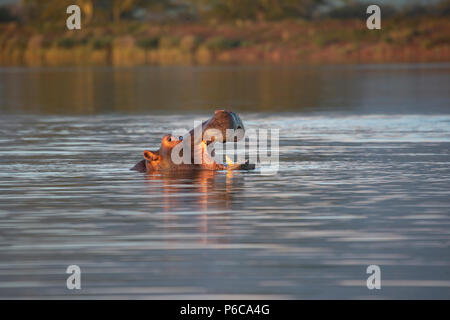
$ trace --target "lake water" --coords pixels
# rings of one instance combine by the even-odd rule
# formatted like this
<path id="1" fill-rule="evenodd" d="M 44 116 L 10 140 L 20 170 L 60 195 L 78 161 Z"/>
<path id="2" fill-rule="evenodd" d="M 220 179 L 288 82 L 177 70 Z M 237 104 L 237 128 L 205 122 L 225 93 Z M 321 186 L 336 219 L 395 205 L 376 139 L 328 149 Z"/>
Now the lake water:
<path id="1" fill-rule="evenodd" d="M 189 67 L 0 69 L 0 298 L 271 298 L 276 299 L 345 298 L 450 298 L 450 64 L 379 65 L 296 67 Z M 258 169 L 252 172 L 203 172 L 193 176 L 146 175 L 128 170 L 140 159 L 143 150 L 157 148 L 163 135 L 175 129 L 190 129 L 195 121 L 209 118 L 217 106 L 225 106 L 239 113 L 247 128 L 278 128 L 280 132 L 280 170 L 274 175 L 265 175 Z M 82 290 L 67 290 L 65 269 L 73 263 L 81 268 Z M 367 267 L 373 264 L 381 268 L 381 291 L 366 288 Z"/>

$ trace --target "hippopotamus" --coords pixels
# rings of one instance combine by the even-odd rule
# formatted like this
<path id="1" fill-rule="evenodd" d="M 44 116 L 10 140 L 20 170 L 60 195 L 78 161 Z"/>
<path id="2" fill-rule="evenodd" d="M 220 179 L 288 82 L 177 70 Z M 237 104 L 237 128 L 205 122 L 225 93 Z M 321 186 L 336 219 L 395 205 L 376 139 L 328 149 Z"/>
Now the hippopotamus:
<path id="1" fill-rule="evenodd" d="M 211 118 L 192 130 L 184 136 L 176 137 L 169 134 L 165 135 L 161 141 L 160 148 L 156 151 L 145 150 L 143 153 L 144 159 L 137 163 L 131 170 L 150 173 L 155 172 L 167 172 L 193 170 L 251 170 L 255 168 L 255 164 L 249 164 L 248 160 L 244 163 L 234 163 L 227 158 L 227 164 L 221 164 L 214 161 L 205 150 L 211 143 L 220 142 L 224 143 L 228 141 L 238 142 L 244 137 L 244 126 L 241 120 L 237 114 L 231 111 L 225 110 L 217 110 Z M 189 161 L 175 162 L 172 156 L 174 152 L 180 152 L 177 150 L 181 150 L 180 156 L 185 156 Z M 190 150 L 190 154 L 183 155 L 184 150 Z M 212 149 L 211 155 L 214 156 L 214 150 Z"/>

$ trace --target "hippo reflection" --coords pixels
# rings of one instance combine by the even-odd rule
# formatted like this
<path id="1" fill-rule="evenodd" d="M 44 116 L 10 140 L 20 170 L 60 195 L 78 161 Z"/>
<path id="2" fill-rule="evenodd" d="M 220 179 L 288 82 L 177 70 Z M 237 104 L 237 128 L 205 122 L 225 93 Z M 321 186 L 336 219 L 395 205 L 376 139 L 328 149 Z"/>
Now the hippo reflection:
<path id="1" fill-rule="evenodd" d="M 163 172 L 145 175 L 146 187 L 148 194 L 157 198 L 157 202 L 149 201 L 149 212 L 163 212 L 161 226 L 165 231 L 170 233 L 174 232 L 174 226 L 188 224 L 194 234 L 198 234 L 197 240 L 203 243 L 227 243 L 231 241 L 229 233 L 230 227 L 230 215 L 233 209 L 232 205 L 235 196 L 239 197 L 238 191 L 245 188 L 245 181 L 239 177 L 240 172 L 228 171 L 224 174 L 219 174 L 215 171 L 209 170 L 195 170 L 191 171 Z"/>

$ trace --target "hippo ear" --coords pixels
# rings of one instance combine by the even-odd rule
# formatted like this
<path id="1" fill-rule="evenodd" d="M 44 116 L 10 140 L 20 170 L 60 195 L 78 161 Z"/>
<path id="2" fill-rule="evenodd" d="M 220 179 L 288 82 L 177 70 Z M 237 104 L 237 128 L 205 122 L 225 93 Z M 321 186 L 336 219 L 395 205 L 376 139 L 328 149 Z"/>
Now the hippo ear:
<path id="1" fill-rule="evenodd" d="M 158 153 L 157 155 L 157 153 L 146 150 L 143 153 L 144 158 L 149 161 L 155 161 L 159 159 L 160 157 Z"/>

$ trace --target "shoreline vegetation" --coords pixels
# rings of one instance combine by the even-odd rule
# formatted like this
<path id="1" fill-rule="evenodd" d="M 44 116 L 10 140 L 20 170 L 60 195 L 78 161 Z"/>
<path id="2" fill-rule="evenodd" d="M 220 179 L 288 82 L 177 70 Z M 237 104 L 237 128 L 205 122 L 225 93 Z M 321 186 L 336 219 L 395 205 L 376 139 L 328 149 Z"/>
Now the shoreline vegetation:
<path id="1" fill-rule="evenodd" d="M 211 25 L 195 23 L 171 24 L 164 25 L 129 22 L 121 22 L 118 26 L 104 27 L 88 27 L 73 31 L 66 30 L 62 33 L 42 33 L 15 23 L 0 24 L 0 66 L 42 66 L 105 65 L 122 66 L 145 65 L 190 65 L 245 64 L 364 63 L 413 62 L 437 62 L 450 61 L 450 21 L 445 18 L 417 18 L 419 19 L 383 20 L 382 30 L 368 30 L 363 20 L 325 20 L 315 21 L 287 20 L 272 22 L 254 22 L 250 21 Z"/>
<path id="2" fill-rule="evenodd" d="M 399 6 L 383 5 L 381 9 L 381 30 L 370 30 L 366 27 L 367 3 L 356 0 L 129 0 L 11 0 L 9 5 L 0 6 L 0 66 L 96 66 L 174 65 L 271 64 L 277 65 L 355 63 L 436 62 L 450 62 L 450 0 L 434 0 L 424 4 L 417 2 Z M 66 28 L 67 6 L 73 3 L 79 5 L 81 12 L 81 30 L 70 30 Z"/>

